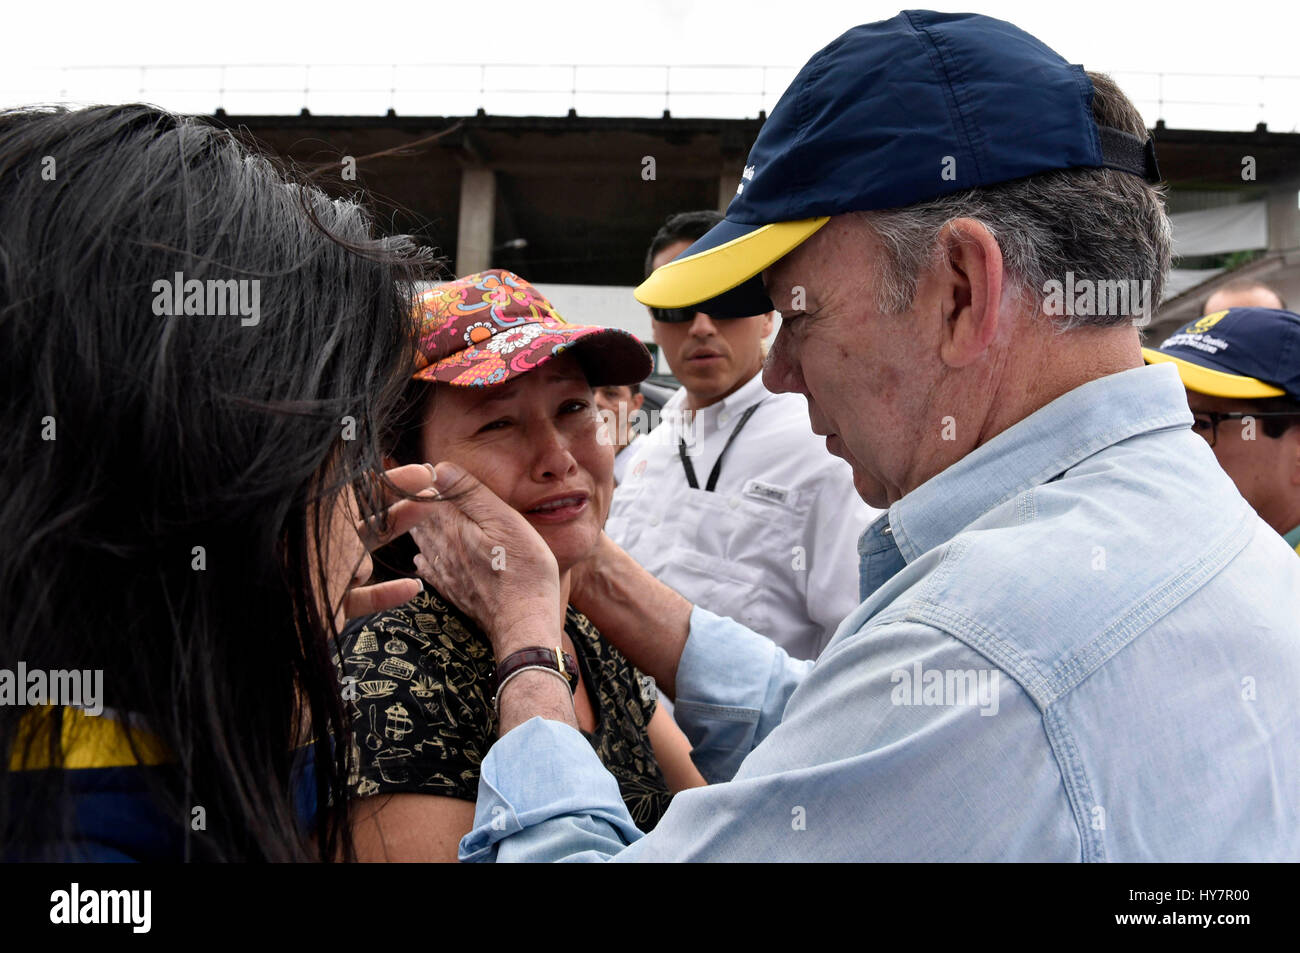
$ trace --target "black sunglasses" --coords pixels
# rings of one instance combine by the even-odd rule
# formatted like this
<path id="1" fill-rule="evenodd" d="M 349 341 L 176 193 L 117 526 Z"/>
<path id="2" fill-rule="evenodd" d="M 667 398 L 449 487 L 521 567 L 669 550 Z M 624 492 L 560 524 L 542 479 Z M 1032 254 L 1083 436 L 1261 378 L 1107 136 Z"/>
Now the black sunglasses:
<path id="1" fill-rule="evenodd" d="M 689 307 L 671 308 L 650 307 L 653 319 L 669 323 L 685 323 L 693 321 L 697 313 L 704 313 L 713 321 L 735 319 L 764 314 L 774 309 L 759 276 L 754 276 L 737 286 L 714 297 Z"/>
<path id="2" fill-rule="evenodd" d="M 650 308 L 652 317 L 656 320 L 668 323 L 684 323 L 693 321 L 696 314 L 701 312 L 698 307 L 668 308 Z M 735 319 L 735 316 L 705 314 L 712 321 Z"/>
<path id="3" fill-rule="evenodd" d="M 1225 420 L 1239 420 L 1247 418 L 1300 418 L 1300 412 L 1284 411 L 1276 412 L 1233 412 L 1229 413 L 1211 412 L 1193 412 L 1194 421 L 1192 427 L 1195 432 L 1207 437 L 1211 447 L 1216 446 L 1218 425 Z M 1270 420 L 1266 420 L 1263 429 L 1266 436 L 1276 439 L 1286 432 L 1287 426 L 1279 427 Z"/>

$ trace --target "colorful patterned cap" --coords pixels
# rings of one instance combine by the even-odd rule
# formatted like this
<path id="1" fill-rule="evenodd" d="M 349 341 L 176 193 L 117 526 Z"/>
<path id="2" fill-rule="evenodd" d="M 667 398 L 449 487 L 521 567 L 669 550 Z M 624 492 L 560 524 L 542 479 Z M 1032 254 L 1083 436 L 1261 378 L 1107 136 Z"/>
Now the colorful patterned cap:
<path id="1" fill-rule="evenodd" d="M 591 386 L 631 384 L 642 381 L 652 370 L 652 358 L 643 344 L 631 333 L 615 328 L 573 325 L 566 322 L 535 287 L 510 271 L 494 269 L 435 286 L 419 297 L 421 327 L 415 379 L 461 386 L 491 386 L 511 380 L 573 347 Z"/>

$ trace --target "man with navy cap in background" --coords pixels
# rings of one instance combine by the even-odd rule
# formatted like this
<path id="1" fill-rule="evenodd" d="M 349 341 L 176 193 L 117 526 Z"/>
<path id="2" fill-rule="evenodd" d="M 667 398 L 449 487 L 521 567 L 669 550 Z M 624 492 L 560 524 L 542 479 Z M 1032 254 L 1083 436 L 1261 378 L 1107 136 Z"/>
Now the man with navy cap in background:
<path id="1" fill-rule="evenodd" d="M 859 540 L 861 601 L 814 663 L 794 661 L 769 640 L 687 602 L 606 540 L 573 584 L 572 601 L 672 698 L 708 785 L 679 794 L 653 833 L 641 834 L 574 720 L 567 684 L 552 671 L 524 672 L 498 695 L 499 738 L 484 760 L 474 828 L 459 847 L 465 860 L 1296 860 L 1300 846 L 1300 563 L 1243 499 L 1198 435 L 1174 366 L 1143 366 L 1137 300 L 1159 301 L 1171 250 L 1153 149 L 1140 114 L 1107 77 L 1085 72 L 1011 24 L 978 15 L 911 11 L 848 31 L 806 63 L 761 129 L 726 219 L 637 289 L 643 304 L 672 309 L 708 300 L 758 274 L 784 320 L 763 372 L 769 390 L 804 394 L 812 429 L 852 467 L 859 496 L 887 510 Z M 451 498 L 416 532 L 437 588 L 478 613 L 499 657 L 524 647 L 554 645 L 562 602 L 548 552 L 515 514 L 453 465 L 438 466 L 434 482 Z M 1141 288 L 1123 308 L 1102 287 Z M 508 570 L 491 572 L 492 547 L 505 547 Z"/>
<path id="2" fill-rule="evenodd" d="M 1256 512 L 1300 554 L 1300 315 L 1279 309 L 1243 307 L 1211 313 L 1181 328 L 1157 349 L 1143 349 L 1147 363 L 1172 363 L 1179 371 L 1194 418 L 1193 429 L 1207 440 L 1221 466 Z"/>

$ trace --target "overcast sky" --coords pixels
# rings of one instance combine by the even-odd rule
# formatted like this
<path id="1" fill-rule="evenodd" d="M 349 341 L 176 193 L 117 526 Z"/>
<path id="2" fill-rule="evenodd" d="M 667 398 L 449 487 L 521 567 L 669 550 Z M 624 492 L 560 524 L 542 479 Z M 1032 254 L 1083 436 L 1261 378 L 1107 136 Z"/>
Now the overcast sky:
<path id="1" fill-rule="evenodd" d="M 549 0 L 335 2 L 312 6 L 271 0 L 200 3 L 123 0 L 117 2 L 7 4 L 0 47 L 0 102 L 8 106 L 40 101 L 123 101 L 143 98 L 178 110 L 209 111 L 222 103 L 232 113 L 294 113 L 306 103 L 314 113 L 379 114 L 391 106 L 401 114 L 458 114 L 483 106 L 493 113 L 557 115 L 573 105 L 584 115 L 658 115 L 667 103 L 675 115 L 751 115 L 772 103 L 799 64 L 846 28 L 896 14 L 894 3 L 823 0 Z M 1112 72 L 1148 116 L 1181 128 L 1248 129 L 1264 119 L 1274 131 L 1300 131 L 1300 14 L 1295 0 L 1197 6 L 1142 0 L 1099 0 L 1067 5 L 1019 0 L 932 5 L 945 10 L 974 10 L 1012 21 L 1048 43 L 1070 61 Z M 531 64 L 622 64 L 618 69 L 538 69 Z M 530 64 L 528 69 L 434 68 L 438 64 Z M 761 69 L 689 69 L 720 64 Z M 672 70 L 627 68 L 644 64 L 677 67 Z M 139 70 L 182 64 L 189 68 Z"/>

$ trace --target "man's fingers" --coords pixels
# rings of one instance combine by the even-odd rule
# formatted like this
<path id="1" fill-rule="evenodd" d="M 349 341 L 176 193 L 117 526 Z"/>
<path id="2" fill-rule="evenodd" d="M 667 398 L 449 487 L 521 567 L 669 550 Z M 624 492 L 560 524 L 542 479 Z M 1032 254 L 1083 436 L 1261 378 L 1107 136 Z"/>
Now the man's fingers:
<path id="1" fill-rule="evenodd" d="M 434 485 L 442 500 L 452 504 L 474 523 L 483 526 L 494 520 L 513 518 L 526 525 L 522 517 L 473 476 L 462 468 L 450 462 L 442 461 L 434 469 Z"/>
<path id="2" fill-rule="evenodd" d="M 427 464 L 409 464 L 386 470 L 384 476 L 394 489 L 413 496 L 433 487 L 432 470 Z M 391 505 L 402 498 L 393 488 L 385 487 L 385 503 Z"/>
<path id="3" fill-rule="evenodd" d="M 353 588 L 347 594 L 344 601 L 344 616 L 348 619 L 366 616 L 402 605 L 414 598 L 423 589 L 419 579 L 399 579 L 383 583 Z"/>
<path id="4" fill-rule="evenodd" d="M 432 468 L 424 464 L 411 464 L 385 471 L 385 477 L 399 491 L 424 498 L 420 500 L 403 499 L 388 487 L 384 488 L 384 498 L 389 504 L 384 514 L 356 522 L 356 528 L 368 551 L 373 551 L 405 533 L 429 515 L 430 508 L 437 499 L 437 490 L 433 487 Z"/>
<path id="5" fill-rule="evenodd" d="M 368 551 L 373 551 L 405 533 L 428 517 L 438 502 L 436 498 L 430 498 L 426 501 L 416 500 L 402 500 L 389 507 L 384 514 L 360 521 L 356 525 L 356 530 Z"/>
<path id="6" fill-rule="evenodd" d="M 430 467 L 431 484 L 442 497 L 460 496 L 472 494 L 483 485 L 472 474 L 455 464 L 448 461 L 442 461 Z"/>
<path id="7" fill-rule="evenodd" d="M 430 513 L 425 520 L 410 529 L 410 534 L 426 560 L 432 560 L 439 552 L 440 548 L 446 545 L 451 532 L 455 532 L 455 521 L 467 519 L 459 513 L 444 510 Z"/>
<path id="8" fill-rule="evenodd" d="M 413 564 L 418 575 L 436 589 L 438 589 L 440 581 L 437 576 L 433 571 L 433 567 L 437 561 L 425 557 L 418 552 L 414 557 Z"/>
<path id="9" fill-rule="evenodd" d="M 402 500 L 389 507 L 386 514 L 386 525 L 382 531 L 377 529 L 377 524 L 372 525 L 370 520 L 358 525 L 358 531 L 366 545 L 367 549 L 371 551 L 406 533 L 429 517 L 441 503 L 435 497 L 424 500 Z"/>

